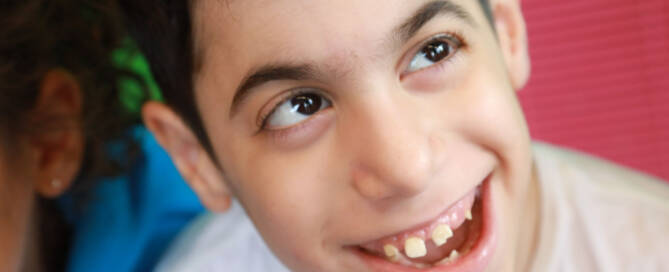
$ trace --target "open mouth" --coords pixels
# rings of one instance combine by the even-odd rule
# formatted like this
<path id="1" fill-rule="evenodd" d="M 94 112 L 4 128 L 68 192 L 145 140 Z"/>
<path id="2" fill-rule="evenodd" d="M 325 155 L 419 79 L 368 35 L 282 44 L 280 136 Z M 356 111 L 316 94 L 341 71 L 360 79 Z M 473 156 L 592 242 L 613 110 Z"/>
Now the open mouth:
<path id="1" fill-rule="evenodd" d="M 354 247 L 354 252 L 358 255 L 375 271 L 431 271 L 466 272 L 483 271 L 492 257 L 496 244 L 495 221 L 491 208 L 490 175 L 484 181 L 434 219 L 415 228 Z"/>

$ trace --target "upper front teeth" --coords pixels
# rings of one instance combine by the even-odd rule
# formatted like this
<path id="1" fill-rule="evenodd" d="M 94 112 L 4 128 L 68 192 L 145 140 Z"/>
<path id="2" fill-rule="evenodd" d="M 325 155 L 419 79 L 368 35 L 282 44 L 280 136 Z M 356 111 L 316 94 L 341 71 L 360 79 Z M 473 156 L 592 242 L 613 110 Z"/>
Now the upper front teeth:
<path id="1" fill-rule="evenodd" d="M 410 237 L 412 238 L 408 238 L 405 242 L 405 252 L 407 256 L 411 258 L 415 258 L 422 257 L 426 255 L 427 251 L 425 243 L 422 239 L 415 237 Z"/>
<path id="2" fill-rule="evenodd" d="M 410 237 L 404 241 L 404 255 L 410 258 L 419 258 L 427 255 L 427 248 L 424 240 L 420 237 Z M 431 237 L 432 242 L 438 247 L 444 245 L 447 241 L 450 238 L 454 235 L 453 231 L 449 225 L 443 223 L 438 225 L 432 230 Z M 397 262 L 401 262 L 405 260 L 400 251 L 395 245 L 390 244 L 386 244 L 383 248 L 384 253 L 389 260 Z M 441 261 L 440 263 L 456 260 L 459 255 L 457 251 L 453 250 L 448 257 Z M 471 210 L 466 210 L 463 217 L 467 220 L 472 220 L 472 214 Z M 453 213 L 450 217 L 456 218 L 459 214 Z"/>
<path id="3" fill-rule="evenodd" d="M 444 224 L 440 224 L 434 229 L 432 233 L 432 237 L 431 237 L 436 246 L 440 246 L 446 243 L 447 239 L 453 236 L 453 233 L 451 229 L 448 225 Z"/>

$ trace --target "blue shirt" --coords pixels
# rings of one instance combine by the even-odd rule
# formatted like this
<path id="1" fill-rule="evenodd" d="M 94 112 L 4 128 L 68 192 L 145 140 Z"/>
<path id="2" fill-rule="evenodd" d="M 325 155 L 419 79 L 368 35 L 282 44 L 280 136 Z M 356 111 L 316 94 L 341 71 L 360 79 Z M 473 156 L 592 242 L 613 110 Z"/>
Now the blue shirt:
<path id="1" fill-rule="evenodd" d="M 142 155 L 128 172 L 118 177 L 104 179 L 97 183 L 91 200 L 87 202 L 84 212 L 75 216 L 70 215 L 74 228 L 73 238 L 68 268 L 70 272 L 109 271 L 151 271 L 172 240 L 184 226 L 204 210 L 196 196 L 183 180 L 166 153 L 146 129 L 140 127 L 131 131 L 141 146 Z"/>

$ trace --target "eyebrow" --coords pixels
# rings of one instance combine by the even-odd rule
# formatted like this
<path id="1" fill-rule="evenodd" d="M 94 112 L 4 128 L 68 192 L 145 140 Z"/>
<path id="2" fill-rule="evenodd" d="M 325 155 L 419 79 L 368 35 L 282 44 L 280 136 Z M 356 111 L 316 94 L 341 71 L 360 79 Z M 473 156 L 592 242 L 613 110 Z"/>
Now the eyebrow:
<path id="1" fill-rule="evenodd" d="M 235 92 L 230 109 L 229 117 L 232 118 L 238 110 L 239 105 L 250 95 L 255 88 L 271 81 L 286 80 L 303 80 L 312 79 L 316 77 L 314 66 L 309 64 L 268 64 L 257 69 L 244 79 Z M 393 36 L 398 44 L 404 44 L 410 39 L 426 24 L 438 15 L 446 14 L 454 16 L 475 28 L 476 24 L 471 15 L 461 6 L 449 0 L 433 0 L 420 7 L 415 13 L 396 28 L 393 32 Z"/>
<path id="2" fill-rule="evenodd" d="M 422 28 L 428 22 L 438 15 L 445 14 L 452 15 L 470 25 L 475 27 L 476 24 L 472 16 L 461 6 L 449 0 L 434 0 L 436 1 L 431 1 L 425 4 L 394 31 L 395 35 L 400 38 L 401 43 L 404 43 L 416 34 L 416 32 Z"/>
<path id="3" fill-rule="evenodd" d="M 264 66 L 247 77 L 237 89 L 233 98 L 230 113 L 230 118 L 237 112 L 239 105 L 242 101 L 248 97 L 254 88 L 271 81 L 282 80 L 304 80 L 315 77 L 314 70 L 310 65 L 305 64 L 303 65 L 268 65 Z"/>

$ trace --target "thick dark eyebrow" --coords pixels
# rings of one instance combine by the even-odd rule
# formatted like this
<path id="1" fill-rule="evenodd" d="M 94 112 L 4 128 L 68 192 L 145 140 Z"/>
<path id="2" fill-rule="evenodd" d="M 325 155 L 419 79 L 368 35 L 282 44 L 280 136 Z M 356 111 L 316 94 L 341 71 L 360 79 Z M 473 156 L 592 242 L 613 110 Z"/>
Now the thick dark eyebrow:
<path id="1" fill-rule="evenodd" d="M 312 79 L 316 77 L 315 69 L 310 65 L 306 64 L 300 65 L 283 65 L 271 64 L 269 65 L 261 66 L 244 79 L 235 92 L 230 109 L 229 116 L 231 119 L 238 110 L 239 105 L 248 97 L 254 88 L 271 81 L 284 80 L 301 80 Z M 461 6 L 449 0 L 435 0 L 426 3 L 393 31 L 393 36 L 395 40 L 399 37 L 398 44 L 404 44 L 412 37 L 428 22 L 438 15 L 447 14 L 454 16 L 472 26 L 476 26 L 475 22 L 470 14 Z"/>
<path id="2" fill-rule="evenodd" d="M 401 45 L 403 44 L 416 34 L 417 31 L 421 29 L 424 25 L 438 15 L 445 14 L 452 15 L 461 20 L 474 27 L 477 25 L 469 12 L 461 6 L 449 0 L 434 0 L 426 3 L 401 25 L 395 30 L 396 37 L 399 37 Z"/>
<path id="3" fill-rule="evenodd" d="M 233 98 L 230 111 L 230 118 L 234 115 L 242 101 L 249 96 L 249 95 L 254 88 L 271 81 L 280 80 L 303 80 L 315 77 L 312 67 L 308 65 L 297 65 L 293 66 L 287 65 L 267 65 L 260 68 L 247 77 L 237 89 Z"/>

